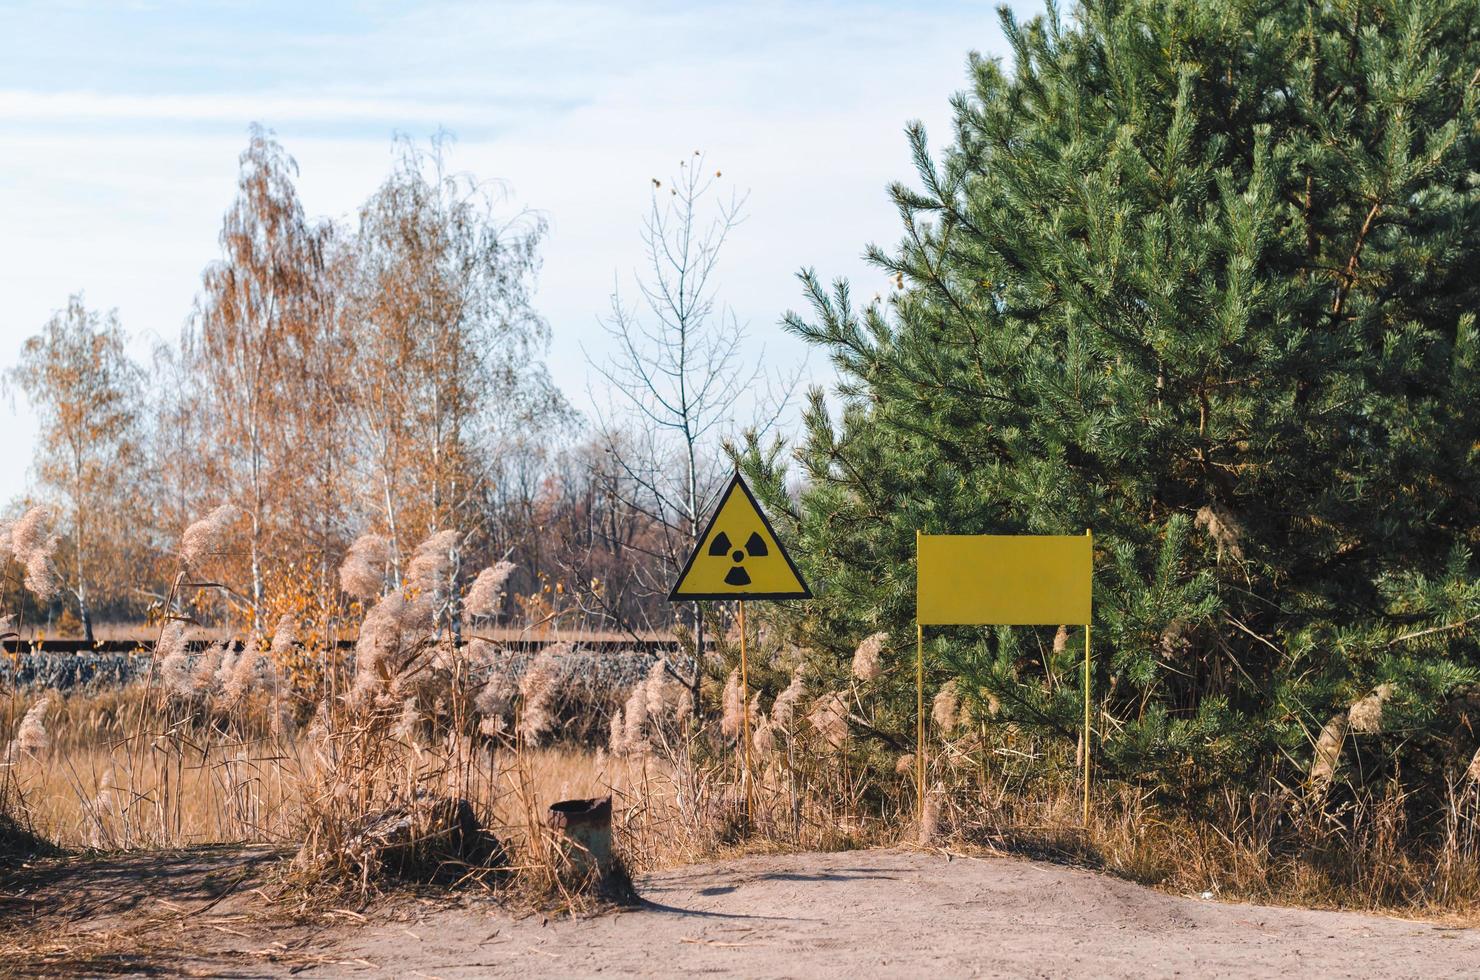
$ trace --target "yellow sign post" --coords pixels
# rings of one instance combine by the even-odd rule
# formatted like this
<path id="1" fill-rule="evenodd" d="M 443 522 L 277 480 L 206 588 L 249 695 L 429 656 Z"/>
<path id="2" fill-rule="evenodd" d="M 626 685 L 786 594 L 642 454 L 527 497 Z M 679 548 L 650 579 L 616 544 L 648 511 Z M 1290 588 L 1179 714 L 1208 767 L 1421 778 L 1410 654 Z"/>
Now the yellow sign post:
<path id="1" fill-rule="evenodd" d="M 753 821 L 753 808 L 745 599 L 785 600 L 811 598 L 809 590 L 747 485 L 737 471 L 722 495 L 669 595 L 669 601 L 737 599 L 740 636 L 740 670 L 747 818 Z"/>
<path id="2" fill-rule="evenodd" d="M 917 532 L 917 788 L 922 817 L 925 797 L 925 740 L 923 670 L 923 628 L 927 625 L 1085 625 L 1083 756 L 1083 819 L 1088 824 L 1090 772 L 1091 687 L 1092 535 L 1088 530 L 1081 536 L 928 535 Z"/>

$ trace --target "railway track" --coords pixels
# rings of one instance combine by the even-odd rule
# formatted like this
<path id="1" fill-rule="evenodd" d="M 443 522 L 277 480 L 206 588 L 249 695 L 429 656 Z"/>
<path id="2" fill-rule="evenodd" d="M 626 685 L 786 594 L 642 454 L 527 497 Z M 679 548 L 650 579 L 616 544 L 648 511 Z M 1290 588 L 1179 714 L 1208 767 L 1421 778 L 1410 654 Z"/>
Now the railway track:
<path id="1" fill-rule="evenodd" d="M 13 639 L 0 642 L 0 683 L 66 689 L 81 685 L 120 685 L 144 675 L 152 658 L 155 636 L 101 638 L 90 643 L 77 638 Z M 681 647 L 672 635 L 654 634 L 643 636 L 610 633 L 570 632 L 533 636 L 521 631 L 504 630 L 469 635 L 492 642 L 507 652 L 509 669 L 518 674 L 542 651 L 557 644 L 569 644 L 586 665 L 570 664 L 571 669 L 586 671 L 614 683 L 629 683 L 656 657 L 677 658 Z M 208 637 L 189 641 L 188 650 L 198 653 L 220 638 Z M 336 645 L 341 654 L 353 654 L 354 638 L 341 638 Z"/>
<path id="2" fill-rule="evenodd" d="M 568 643 L 579 649 L 591 652 L 645 652 L 659 655 L 675 651 L 680 647 L 674 636 L 663 634 L 634 635 L 613 633 L 566 632 L 536 636 L 520 631 L 504 630 L 487 633 L 470 633 L 467 637 L 484 639 L 511 650 L 536 652 L 560 643 Z M 8 639 L 0 642 L 0 648 L 7 654 L 30 654 L 68 656 L 87 654 L 110 655 L 139 655 L 151 653 L 157 640 L 155 634 L 132 637 L 112 637 L 89 642 L 79 638 Z M 209 636 L 189 641 L 190 650 L 200 650 L 221 637 Z M 339 650 L 352 651 L 356 642 L 353 636 L 337 640 Z"/>

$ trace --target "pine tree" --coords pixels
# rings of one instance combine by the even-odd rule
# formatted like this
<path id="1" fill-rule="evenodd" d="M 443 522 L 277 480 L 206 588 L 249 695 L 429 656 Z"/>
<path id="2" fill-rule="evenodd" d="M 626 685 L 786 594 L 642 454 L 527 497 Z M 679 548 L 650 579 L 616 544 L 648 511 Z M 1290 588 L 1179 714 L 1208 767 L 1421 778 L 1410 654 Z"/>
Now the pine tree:
<path id="1" fill-rule="evenodd" d="M 807 479 L 794 527 L 808 580 L 819 595 L 805 629 L 841 672 L 853 643 L 878 628 L 891 629 L 899 655 L 913 655 L 914 533 L 1096 533 L 1096 690 L 1104 762 L 1124 774 L 1158 771 L 1169 789 L 1265 774 L 1304 778 L 1322 724 L 1380 690 L 1382 725 L 1349 726 L 1356 751 L 1433 772 L 1462 759 L 1447 740 L 1459 694 L 1480 679 L 1480 597 L 1474 553 L 1480 542 L 1480 344 L 1473 312 L 1480 297 L 1480 6 L 1451 0 L 1264 2 L 1217 0 L 1087 0 L 1066 20 L 1054 9 L 1024 25 L 1002 13 L 1013 69 L 973 55 L 970 92 L 955 97 L 952 144 L 934 157 L 919 125 L 909 127 L 919 186 L 890 188 L 905 230 L 897 247 L 868 254 L 897 284 L 889 298 L 856 304 L 847 285 L 801 275 L 813 315 L 788 317 L 789 328 L 829 353 L 842 379 L 834 410 L 814 391 L 798 456 Z M 1055 630 L 963 629 L 943 632 L 927 654 L 936 683 L 955 675 L 1021 727 L 1072 736 L 1080 693 L 1076 671 L 1082 642 L 1053 643 Z M 775 456 L 752 445 L 745 461 L 774 511 L 784 507 Z M 914 705 L 902 689 L 895 709 L 903 731 Z"/>

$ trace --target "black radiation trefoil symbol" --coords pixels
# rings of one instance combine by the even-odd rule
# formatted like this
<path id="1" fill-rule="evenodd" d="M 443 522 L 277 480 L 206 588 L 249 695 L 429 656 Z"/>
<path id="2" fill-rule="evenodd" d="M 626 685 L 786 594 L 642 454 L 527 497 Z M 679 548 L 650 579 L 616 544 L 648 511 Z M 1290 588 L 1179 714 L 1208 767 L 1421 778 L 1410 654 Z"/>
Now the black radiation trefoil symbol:
<path id="1" fill-rule="evenodd" d="M 751 579 L 743 565 L 746 557 L 763 557 L 768 555 L 768 549 L 764 540 L 757 532 L 753 532 L 745 544 L 743 550 L 734 549 L 728 537 L 724 532 L 720 532 L 712 541 L 708 549 L 708 555 L 718 557 L 730 552 L 730 558 L 736 564 L 726 574 L 724 581 L 729 586 L 743 586 L 751 584 Z"/>
<path id="2" fill-rule="evenodd" d="M 669 601 L 721 600 L 750 598 L 770 600 L 811 598 L 811 593 L 745 482 L 737 472 L 713 509 L 698 539 L 698 546 L 689 554 L 669 595 Z"/>

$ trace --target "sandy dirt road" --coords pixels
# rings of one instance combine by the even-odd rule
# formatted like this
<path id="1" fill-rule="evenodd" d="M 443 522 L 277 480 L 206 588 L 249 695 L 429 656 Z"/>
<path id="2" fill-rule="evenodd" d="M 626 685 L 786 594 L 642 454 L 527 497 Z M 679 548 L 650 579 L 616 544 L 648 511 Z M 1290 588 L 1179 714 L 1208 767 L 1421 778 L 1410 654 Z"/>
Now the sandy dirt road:
<path id="1" fill-rule="evenodd" d="M 760 856 L 669 870 L 639 880 L 644 907 L 582 920 L 514 918 L 490 904 L 405 901 L 371 912 L 362 924 L 352 911 L 317 924 L 279 924 L 253 913 L 251 886 L 257 878 L 240 850 L 172 858 L 135 856 L 66 871 L 3 896 L 13 939 L 45 935 L 51 955 L 14 945 L 0 962 L 0 973 L 337 977 L 582 977 L 586 976 L 901 977 L 1480 977 L 1480 930 L 1370 915 L 1227 904 L 1168 895 L 1107 876 L 1013 857 L 967 857 L 899 850 Z M 262 851 L 251 858 L 266 867 L 271 856 Z"/>
<path id="2" fill-rule="evenodd" d="M 344 960 L 362 958 L 388 973 L 457 977 L 485 975 L 576 976 L 732 975 L 750 977 L 1142 977 L 1153 976 L 1432 977 L 1480 975 L 1480 931 L 1369 915 L 1235 905 L 1170 896 L 1095 873 L 1007 857 L 967 858 L 891 850 L 758 857 L 672 870 L 640 881 L 647 908 L 583 921 L 510 920 L 470 910 L 434 913 L 419 922 L 368 927 L 344 936 L 335 949 Z"/>

